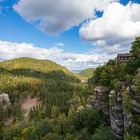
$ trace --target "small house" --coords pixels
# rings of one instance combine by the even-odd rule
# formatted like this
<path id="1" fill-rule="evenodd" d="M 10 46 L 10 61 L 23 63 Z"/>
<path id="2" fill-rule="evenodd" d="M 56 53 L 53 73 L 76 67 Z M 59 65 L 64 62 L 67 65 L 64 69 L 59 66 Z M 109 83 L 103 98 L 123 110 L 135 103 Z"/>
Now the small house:
<path id="1" fill-rule="evenodd" d="M 132 56 L 131 53 L 125 53 L 121 54 L 118 54 L 117 56 L 117 60 L 121 63 L 127 63 L 130 59 L 131 61 Z"/>

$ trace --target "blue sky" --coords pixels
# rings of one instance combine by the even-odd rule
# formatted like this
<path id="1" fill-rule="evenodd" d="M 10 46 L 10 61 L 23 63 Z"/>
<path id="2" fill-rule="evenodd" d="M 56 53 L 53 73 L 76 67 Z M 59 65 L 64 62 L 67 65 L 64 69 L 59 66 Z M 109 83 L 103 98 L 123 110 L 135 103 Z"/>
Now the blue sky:
<path id="1" fill-rule="evenodd" d="M 0 39 L 3 40 L 21 43 L 21 42 L 32 43 L 33 43 L 39 47 L 52 47 L 54 44 L 62 42 L 66 45 L 64 48 L 65 51 L 75 52 L 79 52 L 81 53 L 90 49 L 91 48 L 91 44 L 88 43 L 84 44 L 83 43 L 79 36 L 79 27 L 74 27 L 71 29 L 58 35 L 53 36 L 46 33 L 41 32 L 40 30 L 35 27 L 33 23 L 28 23 L 19 15 L 13 10 L 13 5 L 18 1 L 16 0 L 6 0 L 2 2 L 1 3 L 1 7 L 3 7 L 3 10 L 1 15 L 0 16 L 0 31 Z"/>
<path id="2" fill-rule="evenodd" d="M 0 59 L 9 59 L 17 57 L 24 57 L 22 56 L 34 57 L 40 59 L 50 59 L 60 64 L 65 66 L 70 69 L 82 69 L 90 67 L 96 67 L 110 59 L 115 57 L 117 53 L 128 51 L 130 48 L 130 42 L 133 41 L 136 36 L 140 35 L 140 27 L 136 26 L 140 24 L 140 17 L 138 12 L 140 8 L 140 0 L 135 0 L 131 1 L 131 5 L 129 0 L 109 0 L 106 2 L 102 2 L 102 0 L 87 0 L 87 3 L 83 0 L 76 0 L 77 2 L 76 4 L 74 0 L 71 2 L 67 1 L 68 8 L 60 7 L 56 8 L 58 0 L 47 0 L 44 2 L 44 0 L 40 0 L 40 5 L 36 6 L 38 3 L 31 0 L 28 1 L 24 0 L 0 0 Z M 131 23 L 133 31 L 130 31 L 130 26 L 128 25 L 128 34 L 126 29 L 122 28 L 124 24 Z M 122 19 L 117 17 L 125 16 L 124 12 L 126 12 L 126 20 L 121 22 Z M 32 46 L 33 52 L 37 54 L 28 53 L 28 48 L 31 48 Z M 120 29 L 124 29 L 124 35 L 119 34 L 118 32 Z M 44 51 L 40 48 L 45 48 L 46 54 L 41 52 Z M 61 5 L 63 6 L 63 0 L 59 0 Z M 24 48 L 22 53 L 22 48 L 26 47 L 27 47 L 27 53 Z M 119 28 L 112 32 L 110 30 L 115 28 Z M 115 12 L 120 9 L 118 8 L 122 9 L 122 12 Z M 47 10 L 42 10 L 44 7 L 44 3 Z M 121 21 L 120 25 L 114 22 Z M 38 55 L 35 50 L 41 51 Z M 14 45 L 17 48 L 14 48 L 14 52 L 12 52 Z M 110 12 L 112 7 L 114 12 Z M 131 32 L 134 34 L 127 35 Z M 21 49 L 20 52 L 15 50 Z M 109 31 L 109 23 L 111 28 Z M 51 52 L 55 52 L 53 56 Z M 131 15 L 132 12 L 135 15 Z M 93 3 L 93 6 L 90 4 Z M 110 20 L 112 17 L 112 21 Z M 107 24 L 107 26 L 103 26 Z"/>

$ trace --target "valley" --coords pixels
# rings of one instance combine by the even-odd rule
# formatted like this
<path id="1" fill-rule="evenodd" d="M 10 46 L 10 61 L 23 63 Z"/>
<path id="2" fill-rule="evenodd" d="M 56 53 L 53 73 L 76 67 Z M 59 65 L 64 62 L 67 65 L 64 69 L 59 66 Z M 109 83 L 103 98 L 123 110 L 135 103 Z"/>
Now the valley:
<path id="1" fill-rule="evenodd" d="M 140 65 L 140 38 L 137 38 L 132 44 L 131 52 L 132 56 L 131 60 L 124 64 L 123 64 L 116 59 L 110 60 L 105 64 L 95 69 L 90 69 L 83 71 L 79 74 L 73 73 L 64 67 L 48 60 L 39 60 L 31 58 L 18 58 L 6 61 L 0 62 L 0 129 L 0 139 L 3 140 L 117 140 L 140 140 L 140 117 L 139 119 L 140 111 L 140 71 L 139 69 Z M 87 81 L 82 83 L 83 77 L 86 77 Z"/>

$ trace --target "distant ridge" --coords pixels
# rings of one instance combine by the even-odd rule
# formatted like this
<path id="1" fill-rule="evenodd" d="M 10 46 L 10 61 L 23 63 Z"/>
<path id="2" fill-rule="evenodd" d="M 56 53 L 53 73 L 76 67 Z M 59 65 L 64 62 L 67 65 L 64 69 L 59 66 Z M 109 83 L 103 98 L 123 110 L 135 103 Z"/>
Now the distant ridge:
<path id="1" fill-rule="evenodd" d="M 73 73 L 66 68 L 50 60 L 40 60 L 32 58 L 24 57 L 20 57 L 22 58 L 17 58 L 9 60 L 7 60 L 0 62 L 0 67 L 1 67 L 7 70 L 24 70 L 22 69 L 36 71 L 46 73 L 51 72 L 60 71 L 67 75 L 68 76 L 72 77 L 76 79 L 80 79 L 77 75 Z"/>
<path id="2" fill-rule="evenodd" d="M 79 75 L 83 76 L 87 78 L 91 78 L 94 74 L 95 68 L 89 68 L 84 70 L 83 70 L 79 72 Z"/>

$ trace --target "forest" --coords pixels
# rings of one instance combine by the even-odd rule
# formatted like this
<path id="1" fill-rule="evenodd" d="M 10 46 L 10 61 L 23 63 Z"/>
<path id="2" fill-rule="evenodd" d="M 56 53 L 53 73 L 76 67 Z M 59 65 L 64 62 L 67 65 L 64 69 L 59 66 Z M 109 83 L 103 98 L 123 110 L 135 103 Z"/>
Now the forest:
<path id="1" fill-rule="evenodd" d="M 38 60 L 30 58 L 19 58 L 2 62 L 0 62 L 0 94 L 4 93 L 8 95 L 10 100 L 10 106 L 3 100 L 0 104 L 0 139 L 3 140 L 114 140 L 116 139 L 111 129 L 110 121 L 106 115 L 101 111 L 92 106 L 89 101 L 91 96 L 94 92 L 94 88 L 99 85 L 102 86 L 107 87 L 108 91 L 103 96 L 103 101 L 109 106 L 110 103 L 109 98 L 109 91 L 114 90 L 119 92 L 119 88 L 117 84 L 119 80 L 123 81 L 127 86 L 135 80 L 136 85 L 134 85 L 139 96 L 140 92 L 140 78 L 136 76 L 137 72 L 140 67 L 140 37 L 137 37 L 135 41 L 132 44 L 130 52 L 132 55 L 132 59 L 128 63 L 124 64 L 120 63 L 116 58 L 114 60 L 110 60 L 105 64 L 95 69 L 97 70 L 92 70 L 93 76 L 89 78 L 87 83 L 82 83 L 80 76 L 71 72 L 65 68 L 51 61 L 47 60 Z M 123 139 L 130 140 L 140 140 L 140 118 L 139 114 L 135 116 L 135 124 L 137 124 L 132 133 Z M 22 107 L 22 103 L 27 100 L 30 96 L 31 99 L 37 98 L 37 103 L 29 111 L 27 117 Z M 123 99 L 125 100 L 124 107 L 128 111 L 131 107 L 130 99 L 127 97 Z M 8 124 L 9 120 L 13 120 Z M 137 102 L 140 102 L 139 98 Z"/>

